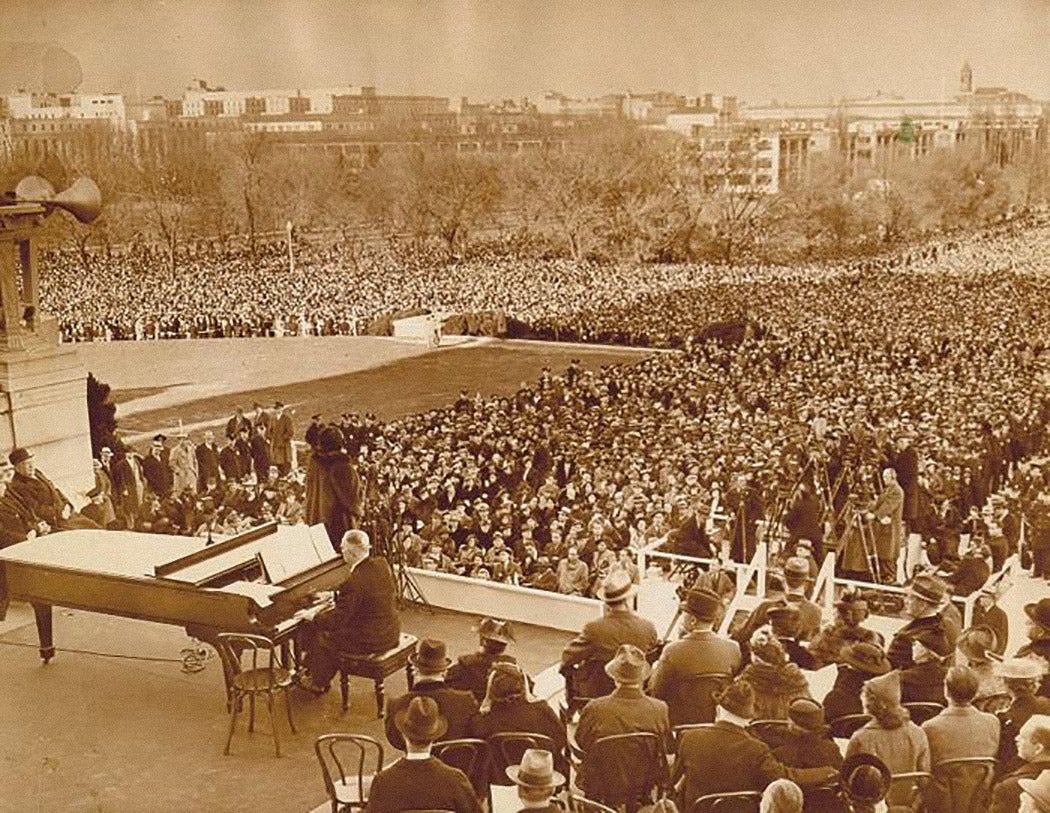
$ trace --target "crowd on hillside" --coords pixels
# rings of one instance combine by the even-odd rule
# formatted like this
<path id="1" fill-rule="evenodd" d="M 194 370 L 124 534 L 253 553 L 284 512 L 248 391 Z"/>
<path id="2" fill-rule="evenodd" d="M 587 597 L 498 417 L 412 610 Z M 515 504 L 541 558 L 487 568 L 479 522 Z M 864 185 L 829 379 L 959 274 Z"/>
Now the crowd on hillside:
<path id="1" fill-rule="evenodd" d="M 393 539 L 411 565 L 589 595 L 627 549 L 659 541 L 667 548 L 704 555 L 719 552 L 718 540 L 708 538 L 712 514 L 729 518 L 723 530 L 734 560 L 748 559 L 763 521 L 785 526 L 791 544 L 807 539 L 818 561 L 825 545 L 845 540 L 843 568 L 860 576 L 873 569 L 871 558 L 882 561 L 881 579 L 895 581 L 908 575 L 893 566 L 911 531 L 925 539 L 926 559 L 955 565 L 963 535 L 985 539 L 993 568 L 1018 547 L 1020 518 L 1024 514 L 1041 564 L 1046 523 L 1038 494 L 1046 490 L 1045 430 L 1050 414 L 1045 361 L 1050 308 L 1050 276 L 1040 272 L 1050 258 L 1050 231 L 1040 228 L 933 247 L 894 263 L 861 269 L 721 270 L 718 284 L 651 295 L 616 316 L 583 316 L 578 331 L 598 330 L 603 318 L 646 332 L 648 320 L 688 337 L 717 317 L 746 310 L 748 321 L 731 340 L 685 341 L 681 353 L 655 354 L 635 364 L 550 371 L 508 398 L 465 394 L 449 407 L 384 423 L 361 416 L 322 416 L 312 428 L 314 442 L 327 423 L 338 432 L 361 480 L 362 513 L 384 539 Z M 213 490 L 243 479 L 233 470 L 195 479 L 226 528 L 256 516 L 293 516 L 305 496 L 294 478 L 271 479 L 267 465 L 248 464 L 255 430 L 230 438 L 230 448 L 242 448 L 241 474 L 254 471 L 254 483 L 229 502 Z M 173 530 L 194 531 L 202 516 L 179 522 L 181 489 L 172 489 L 152 509 L 168 513 Z M 883 511 L 887 468 L 901 491 L 900 505 Z"/>
<path id="2" fill-rule="evenodd" d="M 926 246 L 839 264 L 796 267 L 605 264 L 519 257 L 497 248 L 476 250 L 468 259 L 450 260 L 433 246 L 396 249 L 384 244 L 350 248 L 342 244 L 296 243 L 295 269 L 290 269 L 284 242 L 260 243 L 254 253 L 241 246 L 224 250 L 210 245 L 182 255 L 173 271 L 164 252 L 150 246 L 135 246 L 110 256 L 94 256 L 87 272 L 80 253 L 56 250 L 43 256 L 42 306 L 57 317 L 65 341 L 145 340 L 183 338 L 359 334 L 381 317 L 420 308 L 456 313 L 499 312 L 521 324 L 524 336 L 663 346 L 678 345 L 707 323 L 747 315 L 747 301 L 734 295 L 740 285 L 790 284 L 795 280 L 908 268 L 921 271 L 934 264 L 963 269 L 986 267 L 1023 271 L 1043 264 L 1048 240 L 1037 225 L 1034 239 L 1015 240 L 1020 224 L 1013 223 L 967 238 L 942 239 Z M 671 312 L 661 310 L 668 302 L 678 303 Z"/>

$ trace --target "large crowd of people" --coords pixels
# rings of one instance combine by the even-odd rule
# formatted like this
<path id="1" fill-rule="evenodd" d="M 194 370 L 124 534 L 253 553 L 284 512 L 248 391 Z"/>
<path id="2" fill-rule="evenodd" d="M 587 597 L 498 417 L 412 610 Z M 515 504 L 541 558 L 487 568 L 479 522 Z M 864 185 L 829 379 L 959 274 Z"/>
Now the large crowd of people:
<path id="1" fill-rule="evenodd" d="M 554 260 L 531 265 L 497 257 L 427 269 L 423 262 L 393 270 L 313 248 L 293 275 L 274 248 L 248 269 L 238 257 L 202 255 L 177 275 L 156 274 L 148 253 L 108 265 L 92 280 L 54 262 L 48 303 L 68 339 L 351 332 L 373 316 L 406 307 L 439 305 L 457 311 L 500 310 L 551 337 L 677 347 L 632 364 L 547 370 L 507 398 L 464 392 L 448 407 L 385 422 L 368 415 L 317 416 L 297 429 L 282 404 L 240 412 L 198 440 L 156 436 L 146 450 L 103 448 L 89 502 L 78 514 L 59 492 L 32 479 L 31 453 L 16 449 L 10 457 L 19 474 L 0 477 L 0 519 L 7 543 L 78 523 L 210 536 L 231 533 L 264 520 L 323 522 L 354 572 L 371 559 L 601 599 L 607 612 L 568 645 L 562 659 L 580 764 L 568 764 L 561 721 L 532 708 L 527 677 L 514 664 L 508 626 L 487 620 L 480 650 L 454 666 L 441 641 L 422 640 L 413 661 L 420 686 L 391 703 L 386 736 L 409 756 L 375 778 L 369 810 L 397 810 L 409 788 L 416 806 L 475 811 L 478 790 L 505 776 L 541 807 L 571 770 L 581 792 L 612 805 L 633 805 L 644 758 L 634 751 L 629 770 L 618 771 L 602 739 L 617 734 L 649 734 L 660 766 L 674 769 L 652 787 L 671 787 L 688 810 L 700 796 L 736 791 L 767 792 L 767 810 L 912 808 L 921 795 L 929 811 L 949 810 L 954 779 L 937 767 L 954 758 L 988 759 L 995 773 L 993 811 L 1050 810 L 1050 701 L 1046 676 L 1050 642 L 1050 599 L 1027 604 L 1029 644 L 1007 654 L 1008 629 L 987 577 L 1015 554 L 1042 584 L 1050 575 L 1050 467 L 1046 458 L 1050 229 L 1039 225 L 984 233 L 890 259 L 820 268 L 603 268 Z M 637 549 L 652 547 L 717 560 L 683 586 L 684 636 L 661 649 L 654 625 L 631 610 Z M 836 550 L 842 575 L 907 584 L 906 625 L 889 641 L 864 625 L 868 609 L 863 594 L 839 595 L 834 622 L 825 625 L 804 592 L 828 550 Z M 443 739 L 527 730 L 555 743 L 482 775 L 451 774 L 431 754 Z M 777 543 L 770 594 L 729 638 L 716 633 L 734 586 L 717 559 L 750 560 L 762 533 Z M 331 649 L 371 652 L 396 640 L 397 624 L 384 626 L 382 642 L 362 643 L 352 612 L 338 600 L 330 628 L 306 641 L 307 690 L 323 695 L 334 672 Z M 833 664 L 836 684 L 819 702 L 812 697 L 810 673 Z M 974 624 L 965 631 L 951 598 L 979 593 Z M 378 564 L 368 587 L 385 595 L 397 585 Z M 920 790 L 892 776 L 932 771 L 931 785 Z M 291 446 L 300 430 L 309 450 L 297 461 Z M 673 731 L 672 726 L 715 722 L 715 727 Z"/>

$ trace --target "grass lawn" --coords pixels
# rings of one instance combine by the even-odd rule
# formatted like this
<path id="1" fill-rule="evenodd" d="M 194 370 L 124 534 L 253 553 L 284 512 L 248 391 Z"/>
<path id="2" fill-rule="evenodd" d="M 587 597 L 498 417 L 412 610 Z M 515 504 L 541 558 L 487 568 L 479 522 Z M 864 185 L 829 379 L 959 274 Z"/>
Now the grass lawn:
<path id="1" fill-rule="evenodd" d="M 523 382 L 536 380 L 545 365 L 557 372 L 563 370 L 575 356 L 586 370 L 617 363 L 635 363 L 645 356 L 635 350 L 563 348 L 546 344 L 528 345 L 517 343 L 475 345 L 445 349 L 335 376 L 218 395 L 123 417 L 118 406 L 117 417 L 121 430 L 136 434 L 175 427 L 180 419 L 187 425 L 227 419 L 238 405 L 249 410 L 254 400 L 269 406 L 277 399 L 295 408 L 298 432 L 303 431 L 312 414 L 320 413 L 331 420 L 344 412 L 372 412 L 384 420 L 449 405 L 462 389 L 486 395 L 514 393 Z M 119 403 L 123 392 L 117 391 L 115 400 Z"/>

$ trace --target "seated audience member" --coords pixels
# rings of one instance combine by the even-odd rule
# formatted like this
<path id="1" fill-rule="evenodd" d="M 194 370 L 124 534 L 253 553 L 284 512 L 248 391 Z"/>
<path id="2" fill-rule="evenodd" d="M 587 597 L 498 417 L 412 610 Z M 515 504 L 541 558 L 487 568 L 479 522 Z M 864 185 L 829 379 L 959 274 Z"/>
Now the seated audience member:
<path id="1" fill-rule="evenodd" d="M 884 813 L 887 808 L 884 802 L 892 781 L 890 770 L 882 760 L 872 754 L 858 753 L 844 760 L 841 770 L 841 790 L 839 796 L 842 803 L 841 808 L 832 808 L 838 813 Z"/>
<path id="2" fill-rule="evenodd" d="M 485 740 L 498 733 L 523 732 L 545 735 L 552 740 L 561 765 L 562 756 L 565 752 L 566 738 L 565 728 L 552 708 L 546 701 L 529 698 L 525 675 L 515 663 L 495 662 L 489 674 L 487 691 L 478 713 L 468 724 L 469 736 Z M 492 779 L 497 784 L 501 777 Z"/>
<path id="3" fill-rule="evenodd" d="M 801 626 L 801 612 L 797 606 L 790 604 L 780 607 L 774 607 L 769 611 L 768 616 L 773 635 L 780 643 L 790 661 L 801 669 L 812 670 L 819 668 L 819 664 L 799 637 Z"/>
<path id="4" fill-rule="evenodd" d="M 370 555 L 371 543 L 367 534 L 359 529 L 345 532 L 340 545 L 340 551 L 349 571 L 335 598 L 335 609 L 307 625 L 302 640 L 309 678 L 304 685 L 311 693 L 322 694 L 327 691 L 332 678 L 338 670 L 339 653 L 362 654 L 384 652 L 397 646 L 400 638 L 400 622 L 396 606 L 396 587 L 390 566 L 384 557 Z"/>
<path id="5" fill-rule="evenodd" d="M 1037 692 L 1044 675 L 1044 669 L 1039 661 L 1029 658 L 1011 658 L 996 664 L 995 671 L 1004 681 L 1007 692 L 1011 699 L 1009 707 L 997 715 L 1001 725 L 1000 744 L 998 759 L 1001 771 L 1008 771 L 1017 766 L 1016 737 L 1022 726 L 1034 715 L 1050 715 L 1050 698 L 1038 697 Z"/>
<path id="6" fill-rule="evenodd" d="M 921 771 L 929 772 L 931 767 L 928 741 L 923 730 L 909 719 L 908 711 L 901 706 L 900 672 L 892 671 L 885 675 L 867 681 L 862 688 L 862 703 L 865 712 L 874 718 L 850 737 L 845 753 L 846 758 L 858 753 L 872 754 L 882 760 L 893 774 Z M 908 789 L 903 787 L 891 792 L 888 803 L 891 807 L 909 804 Z"/>
<path id="7" fill-rule="evenodd" d="M 19 543 L 51 531 L 50 526 L 34 514 L 32 510 L 10 490 L 9 485 L 15 469 L 6 460 L 0 470 L 0 548 Z"/>
<path id="8" fill-rule="evenodd" d="M 630 644 L 647 653 L 657 645 L 659 638 L 655 627 L 651 621 L 635 613 L 628 603 L 635 589 L 629 575 L 618 569 L 614 569 L 602 586 L 598 597 L 604 602 L 603 617 L 586 624 L 581 633 L 569 642 L 562 654 L 562 674 L 571 673 L 573 697 L 598 697 L 610 693 L 612 686 L 604 668 L 622 644 Z"/>
<path id="9" fill-rule="evenodd" d="M 750 641 L 751 661 L 741 673 L 741 679 L 749 683 L 753 689 L 756 718 L 761 719 L 788 719 L 788 707 L 795 698 L 810 697 L 809 687 L 805 676 L 796 664 L 789 662 L 782 645 L 766 628 L 757 631 Z"/>
<path id="10" fill-rule="evenodd" d="M 495 662 L 517 663 L 515 658 L 506 653 L 507 646 L 515 640 L 512 628 L 508 622 L 492 618 L 483 618 L 474 630 L 478 633 L 480 645 L 477 651 L 459 657 L 449 670 L 446 680 L 447 685 L 453 688 L 470 691 L 480 703 L 484 697 L 488 684 L 489 671 Z"/>
<path id="11" fill-rule="evenodd" d="M 404 742 L 395 721 L 398 712 L 408 706 L 415 697 L 423 696 L 431 698 L 436 702 L 442 716 L 446 722 L 446 731 L 434 739 L 457 739 L 467 737 L 470 722 L 479 709 L 477 701 L 470 692 L 449 688 L 444 681 L 452 661 L 447 657 L 446 645 L 442 641 L 424 638 L 420 640 L 416 652 L 409 658 L 416 675 L 413 690 L 388 702 L 385 727 L 387 739 L 394 748 L 404 750 Z"/>
<path id="12" fill-rule="evenodd" d="M 825 713 L 829 721 L 848 715 L 864 713 L 861 698 L 863 684 L 872 678 L 887 674 L 892 668 L 882 649 L 872 643 L 858 642 L 850 645 L 842 652 L 834 685 L 823 701 Z"/>
<path id="13" fill-rule="evenodd" d="M 14 466 L 15 472 L 8 486 L 8 490 L 24 504 L 37 517 L 47 523 L 52 531 L 74 529 L 100 528 L 100 526 L 91 520 L 75 512 L 71 503 L 43 473 L 36 469 L 34 456 L 32 452 L 22 447 L 16 447 L 10 452 L 9 461 Z"/>
<path id="14" fill-rule="evenodd" d="M 553 755 L 548 751 L 537 749 L 525 749 L 520 764 L 516 766 L 509 766 L 505 769 L 506 775 L 518 788 L 518 796 L 521 803 L 520 810 L 556 812 L 564 809 L 553 797 L 555 789 L 565 784 L 565 776 L 554 770 Z"/>
<path id="15" fill-rule="evenodd" d="M 601 765 L 594 765 L 587 758 L 587 753 L 597 740 L 607 736 L 637 732 L 649 732 L 657 735 L 670 751 L 672 744 L 671 728 L 667 703 L 646 695 L 642 688 L 651 671 L 643 650 L 631 644 L 622 644 L 604 669 L 616 687 L 611 694 L 591 700 L 582 710 L 575 733 L 575 742 L 584 753 L 577 780 L 578 786 L 588 795 L 608 782 L 616 782 Z"/>
<path id="16" fill-rule="evenodd" d="M 931 764 L 934 770 L 940 762 L 951 759 L 969 757 L 995 758 L 998 748 L 1000 731 L 998 721 L 994 715 L 979 711 L 971 705 L 978 687 L 978 681 L 973 672 L 965 667 L 952 667 L 945 678 L 945 690 L 948 700 L 948 708 L 922 724 L 929 746 Z M 948 789 L 939 782 L 933 782 L 926 792 L 926 806 L 930 813 L 950 810 L 951 804 Z"/>
<path id="17" fill-rule="evenodd" d="M 737 642 L 714 633 L 714 626 L 721 622 L 723 611 L 721 599 L 716 593 L 705 589 L 693 589 L 688 592 L 681 606 L 685 613 L 684 627 L 687 631 L 681 639 L 668 643 L 662 652 L 649 685 L 649 694 L 668 703 L 672 727 L 691 722 L 713 722 L 714 702 L 710 694 L 710 687 L 702 682 L 703 677 L 712 673 L 735 674 L 741 666 L 741 653 Z"/>
<path id="18" fill-rule="evenodd" d="M 1017 755 L 1022 762 L 1020 766 L 1006 774 L 993 788 L 991 813 L 1016 813 L 1019 807 L 1021 795 L 1020 780 L 1038 777 L 1043 771 L 1050 770 L 1050 715 L 1034 715 L 1021 727 L 1016 739 Z"/>
<path id="19" fill-rule="evenodd" d="M 774 756 L 786 766 L 794 768 L 810 768 L 829 767 L 837 770 L 842 763 L 842 755 L 838 746 L 830 736 L 828 727 L 825 722 L 824 708 L 817 701 L 807 698 L 798 698 L 791 702 L 788 711 L 789 726 L 784 742 L 773 750 Z"/>
<path id="20" fill-rule="evenodd" d="M 947 588 L 943 581 L 928 574 L 921 573 L 915 576 L 906 597 L 906 613 L 911 620 L 897 631 L 890 643 L 887 653 L 887 657 L 894 668 L 903 669 L 912 665 L 913 648 L 911 643 L 922 634 L 933 630 L 945 634 L 953 649 L 957 638 L 957 633 L 953 633 L 953 623 L 947 617 Z"/>
<path id="21" fill-rule="evenodd" d="M 1026 604 L 1024 610 L 1026 615 L 1028 643 L 1018 650 L 1017 657 L 1038 659 L 1043 665 L 1043 677 L 1038 694 L 1045 698 L 1050 697 L 1050 598 L 1044 598 L 1037 602 Z"/>
<path id="22" fill-rule="evenodd" d="M 1005 653 L 1009 638 L 1009 620 L 1007 614 L 997 604 L 997 593 L 995 587 L 986 587 L 981 589 L 974 604 L 972 627 L 982 625 L 992 629 L 996 637 L 996 643 L 992 651 L 1001 656 Z"/>
<path id="23" fill-rule="evenodd" d="M 561 594 L 587 596 L 590 582 L 590 573 L 587 564 L 580 558 L 578 549 L 574 546 L 569 546 L 566 557 L 558 563 L 557 572 L 557 591 Z"/>
<path id="24" fill-rule="evenodd" d="M 798 607 L 801 615 L 799 639 L 807 641 L 811 639 L 819 632 L 822 616 L 820 607 L 805 597 L 805 588 L 809 581 L 810 570 L 806 561 L 797 557 L 790 557 L 784 566 L 784 597 L 773 596 L 762 601 L 754 609 L 734 636 L 741 643 L 748 642 L 756 630 L 768 623 L 768 613 L 772 608 L 789 604 Z"/>
<path id="25" fill-rule="evenodd" d="M 803 808 L 804 800 L 802 789 L 789 779 L 777 779 L 767 785 L 763 792 L 759 805 L 759 813 L 801 813 Z"/>
<path id="26" fill-rule="evenodd" d="M 695 588 L 711 591 L 719 596 L 722 602 L 728 602 L 736 593 L 736 583 L 731 571 L 720 558 L 715 558 L 707 570 L 700 573 L 695 584 Z"/>
<path id="27" fill-rule="evenodd" d="M 944 661 L 951 652 L 951 646 L 943 632 L 934 629 L 922 632 L 913 642 L 912 665 L 901 671 L 902 702 L 930 702 L 945 705 L 944 682 L 947 671 Z"/>
<path id="28" fill-rule="evenodd" d="M 821 630 L 810 643 L 809 652 L 819 665 L 824 665 L 841 662 L 843 654 L 848 647 L 856 643 L 868 643 L 882 648 L 883 644 L 882 638 L 876 631 L 865 628 L 863 624 L 869 614 L 868 604 L 859 591 L 845 590 L 835 604 L 836 612 L 835 621 Z"/>
<path id="29" fill-rule="evenodd" d="M 1045 770 L 1035 779 L 1022 779 L 1018 781 L 1022 791 L 1019 809 L 1021 813 L 1050 813 L 1050 770 Z"/>
<path id="30" fill-rule="evenodd" d="M 749 683 L 738 678 L 719 695 L 714 726 L 685 730 L 680 737 L 672 777 L 676 782 L 684 778 L 680 803 L 681 810 L 690 810 L 698 797 L 710 794 L 743 791 L 762 792 L 770 782 L 787 777 L 804 788 L 823 783 L 834 777 L 837 771 L 829 768 L 797 769 L 787 767 L 775 757 L 767 744 L 750 733 L 747 727 L 755 715 L 754 694 Z"/>
<path id="31" fill-rule="evenodd" d="M 371 782 L 366 809 L 369 813 L 397 813 L 411 809 L 449 810 L 458 813 L 481 813 L 482 808 L 466 775 L 459 769 L 449 766 L 431 755 L 431 745 L 445 735 L 448 723 L 441 715 L 437 703 L 430 697 L 415 697 L 393 716 L 393 722 L 399 732 L 399 738 L 405 745 L 406 755 L 378 773 Z"/>
<path id="32" fill-rule="evenodd" d="M 968 628 L 961 634 L 956 646 L 955 661 L 957 665 L 966 666 L 972 670 L 978 681 L 978 690 L 974 702 L 978 704 L 982 700 L 991 696 L 1005 694 L 1006 690 L 1003 680 L 995 674 L 994 667 L 995 663 L 989 653 L 995 653 L 997 649 L 996 633 L 989 627 L 981 625 Z"/>

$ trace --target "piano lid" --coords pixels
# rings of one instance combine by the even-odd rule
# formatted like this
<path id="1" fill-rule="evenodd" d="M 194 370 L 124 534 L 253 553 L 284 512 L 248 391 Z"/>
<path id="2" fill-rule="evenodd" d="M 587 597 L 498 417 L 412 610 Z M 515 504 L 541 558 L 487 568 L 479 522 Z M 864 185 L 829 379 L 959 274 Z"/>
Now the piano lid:
<path id="1" fill-rule="evenodd" d="M 340 558 L 330 545 L 319 544 L 317 527 L 285 526 L 269 523 L 208 546 L 203 546 L 188 554 L 157 565 L 153 572 L 159 577 L 200 586 L 209 586 L 213 582 L 220 583 L 231 575 L 240 575 L 262 564 L 264 571 L 272 583 L 277 584 L 319 565 Z"/>
<path id="2" fill-rule="evenodd" d="M 127 577 L 154 579 L 154 567 L 159 563 L 190 554 L 202 546 L 203 541 L 197 538 L 128 531 L 93 529 L 77 529 L 56 532 L 0 549 L 0 560 L 40 566 Z"/>

